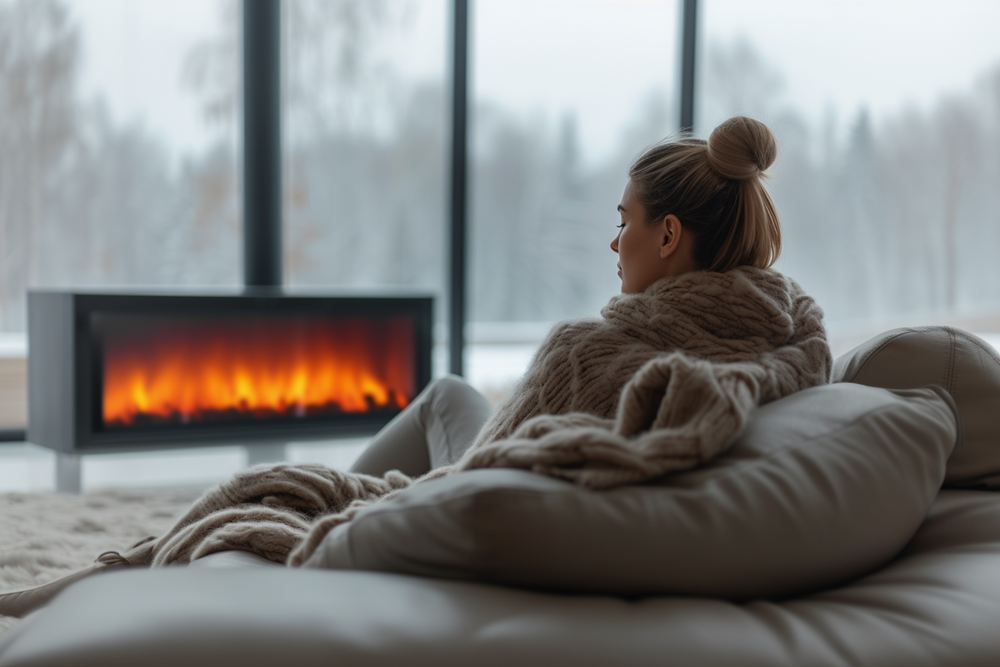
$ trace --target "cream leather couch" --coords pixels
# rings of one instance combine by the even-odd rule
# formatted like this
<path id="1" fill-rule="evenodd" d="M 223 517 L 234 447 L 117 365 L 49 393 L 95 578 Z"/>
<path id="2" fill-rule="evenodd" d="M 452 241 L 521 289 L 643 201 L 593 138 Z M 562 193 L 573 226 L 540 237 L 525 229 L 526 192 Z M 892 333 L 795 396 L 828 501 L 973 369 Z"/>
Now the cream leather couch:
<path id="1" fill-rule="evenodd" d="M 1000 495 L 987 489 L 1000 481 L 1000 360 L 985 344 L 960 332 L 936 328 L 890 332 L 837 361 L 834 378 L 856 384 L 810 390 L 764 408 L 726 459 L 660 486 L 581 496 L 557 482 L 518 471 L 476 471 L 471 478 L 439 480 L 329 538 L 313 569 L 286 569 L 240 551 L 213 554 L 185 568 L 109 572 L 80 582 L 15 628 L 0 644 L 0 667 L 80 665 L 518 665 L 963 666 L 1000 664 Z M 532 536 L 530 560 L 496 549 L 518 529 Z M 467 522 L 488 511 L 498 518 L 488 533 Z M 556 506 L 570 528 L 544 522 L 545 506 Z M 865 383 L 902 389 L 935 384 L 939 389 L 891 392 L 862 387 Z M 602 531 L 573 532 L 577 520 L 597 521 Z M 775 421 L 790 424 L 794 437 L 773 435 Z M 613 530 L 631 518 L 644 528 L 636 533 Z M 504 504 L 492 506 L 485 490 L 500 489 Z M 625 591 L 619 594 L 571 593 L 589 588 Z M 560 592 L 538 591 L 539 581 L 550 581 Z M 643 580 L 654 590 L 679 593 L 642 594 Z M 664 503 L 681 509 L 668 516 L 660 512 Z"/>

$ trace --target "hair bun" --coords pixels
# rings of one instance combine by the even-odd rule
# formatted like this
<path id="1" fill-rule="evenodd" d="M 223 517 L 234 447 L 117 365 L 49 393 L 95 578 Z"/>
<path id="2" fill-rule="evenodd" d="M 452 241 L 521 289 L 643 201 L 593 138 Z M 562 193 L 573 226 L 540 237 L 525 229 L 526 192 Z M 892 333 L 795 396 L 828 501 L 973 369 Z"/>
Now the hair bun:
<path id="1" fill-rule="evenodd" d="M 748 180 L 756 177 L 773 163 L 777 154 L 777 146 L 774 136 L 764 124 L 756 120 L 742 116 L 736 116 L 725 121 L 715 128 L 709 137 L 707 154 L 709 165 L 719 174 L 725 178 L 737 180 Z"/>

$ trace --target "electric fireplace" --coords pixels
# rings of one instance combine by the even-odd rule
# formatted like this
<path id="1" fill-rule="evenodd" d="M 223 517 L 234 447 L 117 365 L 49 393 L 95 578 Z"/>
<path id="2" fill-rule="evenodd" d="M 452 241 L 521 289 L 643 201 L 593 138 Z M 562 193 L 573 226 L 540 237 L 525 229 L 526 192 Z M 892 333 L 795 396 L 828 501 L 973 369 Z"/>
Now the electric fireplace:
<path id="1" fill-rule="evenodd" d="M 294 294 L 264 288 L 229 294 L 152 294 L 31 291 L 28 298 L 29 374 L 29 441 L 58 450 L 79 453 L 232 442 L 273 442 L 374 432 L 405 407 L 428 382 L 430 374 L 432 299 L 426 296 L 325 296 Z"/>

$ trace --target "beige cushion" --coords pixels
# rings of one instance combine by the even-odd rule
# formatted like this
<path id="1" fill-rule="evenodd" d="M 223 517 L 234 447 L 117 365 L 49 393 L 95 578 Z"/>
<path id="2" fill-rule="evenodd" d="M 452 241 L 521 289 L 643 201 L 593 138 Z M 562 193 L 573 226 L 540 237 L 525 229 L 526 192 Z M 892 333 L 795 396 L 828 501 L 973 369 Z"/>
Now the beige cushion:
<path id="1" fill-rule="evenodd" d="M 939 387 L 895 392 L 842 383 L 805 390 L 759 409 L 741 438 L 726 455 L 697 470 L 669 477 L 662 483 L 595 492 L 520 470 L 477 470 L 421 484 L 359 513 L 353 521 L 334 530 L 306 565 L 310 567 L 372 570 L 493 582 L 564 591 L 637 595 L 660 594 L 705 595 L 729 599 L 778 598 L 840 584 L 875 568 L 896 554 L 917 530 L 941 484 L 945 463 L 957 436 L 950 399 Z"/>
<path id="2" fill-rule="evenodd" d="M 669 597 L 628 600 L 606 597 L 543 594 L 504 587 L 368 572 L 305 570 L 277 567 L 211 569 L 173 567 L 152 569 L 124 568 L 80 582 L 0 639 L 0 667 L 276 667 L 323 667 L 334 665 L 377 667 L 663 667 L 994 667 L 1000 649 L 1000 494 L 946 489 L 937 497 L 924 524 L 899 558 L 885 568 L 847 586 L 802 599 L 742 604 L 703 598 Z"/>
<path id="3" fill-rule="evenodd" d="M 960 438 L 947 465 L 944 485 L 958 487 L 1000 487 L 1000 357 L 988 343 L 968 332 L 947 327 L 920 327 L 895 329 L 880 335 L 838 358 L 833 367 L 833 382 L 850 382 L 872 386 L 899 389 L 936 385 L 943 387 L 954 399 L 959 419 Z"/>

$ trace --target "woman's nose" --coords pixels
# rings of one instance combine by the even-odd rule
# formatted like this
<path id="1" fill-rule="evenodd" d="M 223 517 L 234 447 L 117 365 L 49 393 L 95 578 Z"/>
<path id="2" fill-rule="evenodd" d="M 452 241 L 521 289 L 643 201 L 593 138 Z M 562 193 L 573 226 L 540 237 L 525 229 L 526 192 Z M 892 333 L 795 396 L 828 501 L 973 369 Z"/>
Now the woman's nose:
<path id="1" fill-rule="evenodd" d="M 620 231 L 612 241 L 610 245 L 610 248 L 616 253 L 618 253 L 618 242 L 620 235 Z"/>

